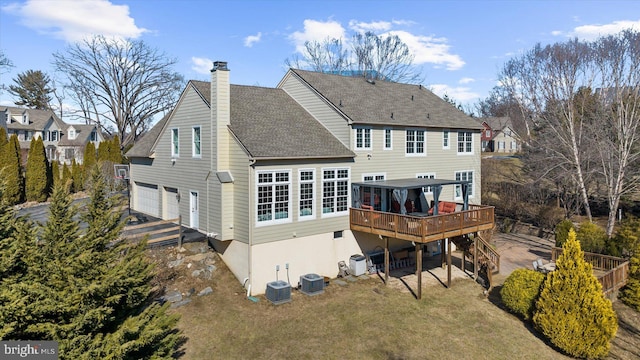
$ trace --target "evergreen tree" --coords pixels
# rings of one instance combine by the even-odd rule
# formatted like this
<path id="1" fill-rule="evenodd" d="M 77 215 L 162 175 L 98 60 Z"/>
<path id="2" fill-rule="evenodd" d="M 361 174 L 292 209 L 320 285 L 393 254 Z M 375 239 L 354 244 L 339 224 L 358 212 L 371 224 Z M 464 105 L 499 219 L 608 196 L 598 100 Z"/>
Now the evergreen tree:
<path id="1" fill-rule="evenodd" d="M 0 337 L 4 339 L 34 339 L 59 341 L 59 359 L 172 359 L 182 339 L 176 328 L 177 316 L 166 314 L 168 304 L 163 306 L 151 301 L 150 279 L 153 275 L 153 265 L 144 257 L 145 242 L 131 244 L 118 238 L 124 223 L 119 213 L 112 210 L 122 200 L 109 197 L 104 178 L 98 169 L 92 170 L 92 188 L 87 209 L 80 217 L 88 225 L 85 231 L 79 230 L 79 222 L 74 220 L 77 210 L 72 204 L 66 187 L 58 186 L 53 191 L 49 220 L 42 230 L 38 246 L 30 246 L 30 255 L 26 256 L 27 270 L 19 283 L 0 279 Z M 24 238 L 33 243 L 36 237 Z"/>
<path id="2" fill-rule="evenodd" d="M 4 148 L 4 154 L 0 171 L 0 179 L 4 180 L 3 200 L 12 205 L 23 202 L 24 198 L 24 180 L 21 161 L 19 142 L 17 136 L 13 134 Z"/>
<path id="3" fill-rule="evenodd" d="M 51 180 L 52 178 L 51 189 L 52 189 L 57 186 L 61 183 L 61 175 L 60 171 L 59 164 L 57 161 L 53 161 L 51 165 Z"/>
<path id="4" fill-rule="evenodd" d="M 620 298 L 624 303 L 638 311 L 640 311 L 640 242 L 636 242 L 636 247 L 630 260 L 629 277 L 627 284 L 620 292 Z"/>
<path id="5" fill-rule="evenodd" d="M 50 78 L 46 74 L 39 70 L 27 70 L 27 71 L 18 75 L 18 76 L 14 81 L 17 85 L 10 85 L 8 92 L 18 98 L 15 105 L 23 105 L 29 108 L 44 110 L 50 108 L 51 97 L 50 95 L 54 90 L 49 86 Z"/>
<path id="6" fill-rule="evenodd" d="M 583 358 L 602 358 L 608 354 L 610 346 L 610 341 L 615 335 L 618 327 L 616 315 L 610 301 L 606 299 L 602 291 L 602 287 L 592 272 L 592 265 L 586 262 L 574 230 L 570 230 L 568 238 L 563 247 L 563 252 L 556 261 L 556 270 L 548 274 L 536 304 L 536 309 L 533 319 L 536 329 L 546 336 L 553 344 L 570 355 Z"/>
<path id="7" fill-rule="evenodd" d="M 61 179 L 62 184 L 70 190 L 71 190 L 73 185 L 73 181 L 72 174 L 68 166 L 67 166 L 65 162 L 63 165 Z"/>
<path id="8" fill-rule="evenodd" d="M 8 143 L 8 139 L 6 130 L 2 127 L 0 125 L 0 154 L 1 154 L 3 150 L 1 149 Z"/>
<path id="9" fill-rule="evenodd" d="M 81 165 L 79 165 L 73 158 L 71 165 L 71 174 L 73 181 L 73 187 L 72 185 L 73 192 L 79 192 L 83 190 L 83 182 L 84 184 L 83 175 L 83 170 Z"/>
<path id="10" fill-rule="evenodd" d="M 49 165 L 47 160 L 43 142 L 41 138 L 37 138 L 33 137 L 31 142 L 26 167 L 25 188 L 26 200 L 29 201 L 43 202 L 47 200 L 49 187 L 51 182 L 50 177 Z"/>
<path id="11" fill-rule="evenodd" d="M 91 186 L 89 184 L 91 178 L 90 174 L 91 174 L 93 168 L 97 163 L 97 155 L 95 146 L 92 142 L 88 142 L 84 149 L 83 160 L 83 166 L 84 172 L 83 176 L 84 180 L 83 188 L 87 189 Z"/>

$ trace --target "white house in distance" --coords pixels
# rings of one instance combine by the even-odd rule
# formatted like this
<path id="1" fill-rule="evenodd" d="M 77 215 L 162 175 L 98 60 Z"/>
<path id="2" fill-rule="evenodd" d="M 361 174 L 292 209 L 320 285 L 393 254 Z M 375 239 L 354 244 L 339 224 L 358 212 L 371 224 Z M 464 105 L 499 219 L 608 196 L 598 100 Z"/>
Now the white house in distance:
<path id="1" fill-rule="evenodd" d="M 266 284 L 276 279 L 276 265 L 296 282 L 299 276 L 311 273 L 332 277 L 338 275 L 338 261 L 349 262 L 350 255 L 370 253 L 384 245 L 378 229 L 360 227 L 355 216 L 370 217 L 366 203 L 379 214 L 421 220 L 408 214 L 427 213 L 429 200 L 436 200 L 479 205 L 481 188 L 481 125 L 420 85 L 403 84 L 290 69 L 276 88 L 230 85 L 230 72 L 226 62 L 215 62 L 210 82 L 189 81 L 174 110 L 157 124 L 126 154 L 131 161 L 132 209 L 158 217 L 170 220 L 182 214 L 183 224 L 204 233 L 240 282 L 246 278 L 253 294 L 265 293 Z M 393 250 L 411 246 L 411 239 L 398 235 L 387 244 Z M 397 205 L 395 188 L 402 188 L 402 207 Z M 421 234 L 424 243 L 445 238 Z M 442 183 L 453 186 L 440 188 L 436 179 L 451 179 Z M 418 180 L 414 182 L 393 182 L 400 179 Z"/>
<path id="2" fill-rule="evenodd" d="M 41 137 L 44 145 L 46 154 L 49 161 L 56 161 L 70 165 L 74 158 L 79 165 L 83 162 L 84 148 L 88 142 L 93 142 L 97 148 L 103 138 L 96 125 L 68 124 L 63 121 L 51 110 L 42 110 L 13 107 L 0 107 L 0 121 L 7 129 L 7 136 L 17 134 L 24 162 L 30 146 L 31 139 Z"/>

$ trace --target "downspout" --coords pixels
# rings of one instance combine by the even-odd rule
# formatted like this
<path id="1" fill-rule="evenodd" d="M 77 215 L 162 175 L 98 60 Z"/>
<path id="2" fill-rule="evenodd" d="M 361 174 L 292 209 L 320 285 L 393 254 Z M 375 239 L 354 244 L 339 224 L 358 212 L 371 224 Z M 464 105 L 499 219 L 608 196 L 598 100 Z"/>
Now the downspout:
<path id="1" fill-rule="evenodd" d="M 252 209 L 249 209 L 249 228 L 248 251 L 248 271 L 249 287 L 247 292 L 249 296 L 251 295 L 250 291 L 252 282 L 252 253 L 253 235 L 254 217 L 254 213 Z M 249 202 L 250 206 L 253 204 L 254 198 L 252 171 L 251 170 L 256 162 L 255 158 L 250 158 L 249 161 L 248 171 L 249 195 Z"/>

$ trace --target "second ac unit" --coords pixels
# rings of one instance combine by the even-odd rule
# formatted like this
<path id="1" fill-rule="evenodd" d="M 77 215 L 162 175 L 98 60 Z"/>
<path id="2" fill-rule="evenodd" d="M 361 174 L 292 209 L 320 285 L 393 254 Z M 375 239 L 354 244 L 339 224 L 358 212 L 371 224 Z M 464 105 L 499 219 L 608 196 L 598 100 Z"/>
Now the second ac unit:
<path id="1" fill-rule="evenodd" d="M 307 295 L 316 295 L 324 293 L 324 277 L 316 274 L 310 273 L 311 274 L 302 275 L 300 278 L 300 291 Z"/>

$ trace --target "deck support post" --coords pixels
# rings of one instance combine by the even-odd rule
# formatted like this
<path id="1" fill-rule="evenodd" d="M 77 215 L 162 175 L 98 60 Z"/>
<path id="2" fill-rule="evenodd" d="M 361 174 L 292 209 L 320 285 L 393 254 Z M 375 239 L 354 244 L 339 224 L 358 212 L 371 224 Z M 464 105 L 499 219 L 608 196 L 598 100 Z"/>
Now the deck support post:
<path id="1" fill-rule="evenodd" d="M 388 284 L 389 270 L 389 239 L 388 237 L 384 237 L 385 247 L 384 256 L 385 270 L 384 268 L 385 277 L 384 282 L 386 286 Z"/>
<path id="2" fill-rule="evenodd" d="M 422 255 L 423 248 L 421 243 L 416 243 L 415 246 L 416 265 L 417 285 L 417 299 L 419 300 L 421 299 L 422 287 L 422 263 L 423 253 Z"/>
<path id="3" fill-rule="evenodd" d="M 452 267 L 451 255 L 452 249 L 451 251 L 452 244 L 451 246 L 451 241 L 448 237 L 446 240 L 448 244 L 447 245 L 447 288 L 450 288 L 451 284 L 451 271 L 452 273 L 451 265 Z"/>
<path id="4" fill-rule="evenodd" d="M 477 279 L 478 277 L 478 239 L 477 241 L 478 236 L 477 233 L 475 237 L 474 235 L 474 250 L 473 257 L 474 275 L 474 279 Z"/>
<path id="5" fill-rule="evenodd" d="M 440 240 L 440 247 L 441 267 L 444 268 L 446 261 L 446 244 L 447 238 Z"/>

